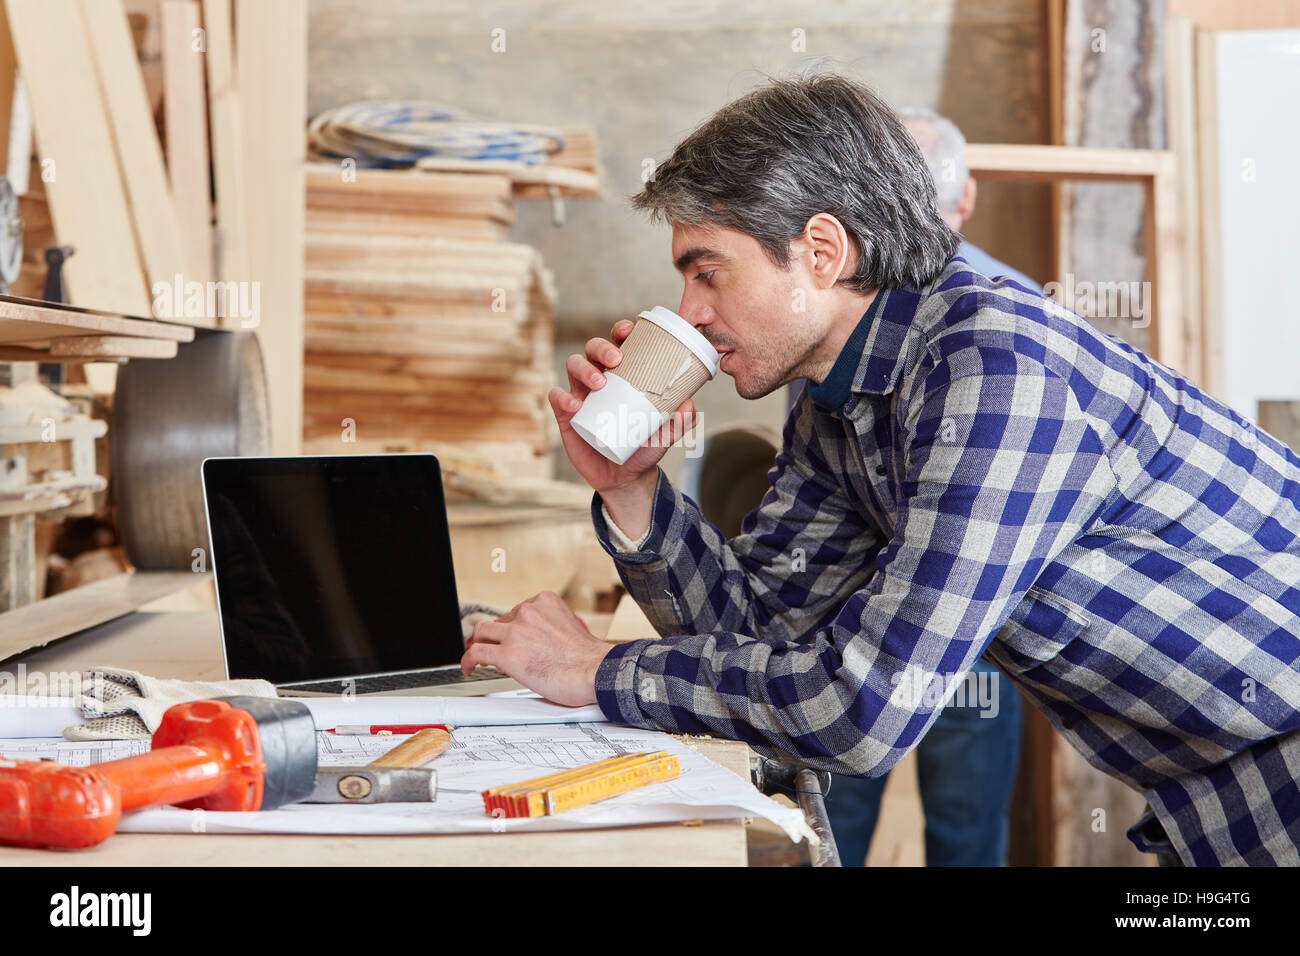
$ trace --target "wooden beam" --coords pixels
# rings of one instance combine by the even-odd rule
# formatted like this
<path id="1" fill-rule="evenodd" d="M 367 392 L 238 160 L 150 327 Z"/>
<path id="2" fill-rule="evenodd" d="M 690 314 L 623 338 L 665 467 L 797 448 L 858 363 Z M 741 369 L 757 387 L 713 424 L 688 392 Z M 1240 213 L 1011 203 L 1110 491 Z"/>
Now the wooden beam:
<path id="1" fill-rule="evenodd" d="M 168 171 L 182 239 L 187 248 L 187 258 L 192 269 L 198 270 L 193 278 L 206 283 L 213 275 L 212 212 L 204 53 L 194 49 L 195 35 L 201 24 L 201 8 L 197 0 L 166 0 L 162 5 L 162 59 Z"/>
<path id="2" fill-rule="evenodd" d="M 81 10 L 97 70 L 104 107 L 114 139 L 117 164 L 125 185 L 130 214 L 150 288 L 163 284 L 170 288 L 178 275 L 198 277 L 188 262 L 156 130 L 122 0 L 81 0 Z M 214 324 L 209 317 L 177 320 L 206 325 Z"/>
<path id="3" fill-rule="evenodd" d="M 307 84 L 306 78 L 307 0 L 237 0 L 236 17 L 240 102 L 242 113 L 243 196 L 241 204 L 247 227 L 249 261 L 253 264 L 249 278 L 259 283 L 262 321 L 257 330 L 268 366 L 273 449 L 277 455 L 298 455 L 303 435 L 305 145 Z"/>
<path id="4" fill-rule="evenodd" d="M 249 277 L 249 261 L 244 213 L 240 107 L 235 85 L 234 52 L 231 0 L 204 0 L 203 17 L 206 40 L 207 91 L 210 114 L 213 171 L 216 199 L 218 277 L 226 281 L 247 281 Z"/>
<path id="5" fill-rule="evenodd" d="M 13 103 L 17 84 L 17 60 L 4 7 L 0 3 L 0 165 L 7 177 L 10 173 L 8 167 Z"/>
<path id="6" fill-rule="evenodd" d="M 1213 394 L 1206 344 L 1205 316 L 1201 296 L 1199 181 L 1195 62 L 1195 31 L 1190 19 L 1174 14 L 1166 16 L 1163 42 L 1165 53 L 1165 111 L 1167 126 L 1166 141 L 1177 162 L 1177 202 L 1183 235 L 1182 302 L 1186 321 L 1185 354 L 1186 369 L 1204 389 Z"/>
<path id="7" fill-rule="evenodd" d="M 134 315 L 150 315 L 150 303 L 144 268 L 132 233 L 129 207 L 118 168 L 114 144 L 99 89 L 91 46 L 78 0 L 5 0 L 11 32 L 36 126 L 42 158 L 44 186 L 54 229 L 61 243 L 73 245 L 77 251 L 64 265 L 64 277 L 70 299 L 78 304 Z"/>
<path id="8" fill-rule="evenodd" d="M 1203 370 L 1188 367 L 1192 338 L 1199 331 L 1188 324 L 1182 305 L 1182 258 L 1183 236 L 1179 221 L 1177 196 L 1178 170 L 1176 156 L 1168 150 L 1109 149 L 1078 147 L 997 144 L 967 144 L 966 161 L 976 179 L 1058 183 L 1076 180 L 1137 182 L 1144 186 L 1145 204 L 1146 279 L 1150 284 L 1145 316 L 1150 321 L 1150 341 L 1147 351 L 1153 358 L 1196 378 Z"/>
<path id="9" fill-rule="evenodd" d="M 1005 144 L 968 144 L 965 157 L 971 173 L 980 179 L 1028 182 L 1049 182 L 1079 180 L 1118 181 L 1142 181 L 1167 170 L 1172 158 L 1168 151 L 1158 150 Z"/>
<path id="10" fill-rule="evenodd" d="M 1226 376 L 1223 358 L 1223 311 L 1221 265 L 1220 178 L 1217 61 L 1215 35 L 1212 31 L 1198 28 L 1196 32 L 1197 127 L 1198 135 L 1197 160 L 1199 169 L 1198 200 L 1199 237 L 1192 238 L 1199 243 L 1200 302 L 1202 311 L 1201 326 L 1206 356 L 1204 388 L 1211 394 L 1223 399 Z"/>

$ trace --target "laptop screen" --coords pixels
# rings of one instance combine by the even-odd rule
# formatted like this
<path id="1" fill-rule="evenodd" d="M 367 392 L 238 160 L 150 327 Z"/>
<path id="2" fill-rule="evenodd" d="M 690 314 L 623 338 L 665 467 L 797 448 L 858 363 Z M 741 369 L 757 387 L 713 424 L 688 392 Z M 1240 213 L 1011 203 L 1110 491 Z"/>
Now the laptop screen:
<path id="1" fill-rule="evenodd" d="M 213 458 L 203 463 L 203 482 L 227 669 L 230 678 L 263 678 L 277 684 L 451 664 L 460 660 L 463 648 L 444 497 L 437 458 L 422 454 L 276 458 Z"/>

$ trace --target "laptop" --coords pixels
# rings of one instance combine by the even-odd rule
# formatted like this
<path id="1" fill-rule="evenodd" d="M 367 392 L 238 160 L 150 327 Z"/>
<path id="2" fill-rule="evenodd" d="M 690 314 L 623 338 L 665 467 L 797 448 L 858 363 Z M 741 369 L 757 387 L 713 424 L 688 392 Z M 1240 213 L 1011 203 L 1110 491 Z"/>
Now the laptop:
<path id="1" fill-rule="evenodd" d="M 519 684 L 494 668 L 478 668 L 467 678 L 459 667 L 464 648 L 443 489 L 438 459 L 430 454 L 205 459 L 201 473 L 227 678 L 263 678 L 276 685 L 280 696 L 407 695 L 468 696 L 521 688 Z"/>

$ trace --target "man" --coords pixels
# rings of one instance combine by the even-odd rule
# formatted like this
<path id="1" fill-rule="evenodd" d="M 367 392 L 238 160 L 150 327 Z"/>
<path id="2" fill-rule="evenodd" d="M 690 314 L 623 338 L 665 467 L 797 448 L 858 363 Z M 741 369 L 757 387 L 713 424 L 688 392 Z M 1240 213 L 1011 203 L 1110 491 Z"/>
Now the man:
<path id="1" fill-rule="evenodd" d="M 476 628 L 461 666 L 495 665 L 560 704 L 597 703 L 611 720 L 664 731 L 717 734 L 839 774 L 880 776 L 920 742 L 942 708 L 943 695 L 914 693 L 918 685 L 956 687 L 985 652 L 1090 762 L 1144 794 L 1155 816 L 1129 832 L 1141 849 L 1173 849 L 1185 864 L 1300 863 L 1300 733 L 1300 457 L 1179 375 L 1033 291 L 979 275 L 960 259 L 917 146 L 887 105 L 856 82 L 833 76 L 777 81 L 728 105 L 682 142 L 633 202 L 673 225 L 672 256 L 686 283 L 678 311 L 716 345 L 741 397 L 756 398 L 800 377 L 816 383 L 790 413 L 768 494 L 737 537 L 724 541 L 656 467 L 667 445 L 695 421 L 692 402 L 621 467 L 586 446 L 568 424 L 584 398 L 617 363 L 629 321 L 568 359 L 569 389 L 549 393 L 567 455 L 592 488 L 595 529 L 662 639 L 603 645 L 554 594 L 545 593 Z"/>
<path id="2" fill-rule="evenodd" d="M 997 669 L 981 657 L 974 662 L 961 699 L 948 702 L 916 749 L 918 788 L 924 812 L 925 862 L 932 866 L 998 866 L 1006 864 L 1009 839 L 1009 811 L 1019 753 L 1021 719 L 1019 693 L 1003 682 Z M 935 185 L 940 216 L 957 233 L 974 212 L 978 187 L 965 161 L 965 138 L 955 124 L 931 110 L 911 108 L 898 113 L 919 147 Z M 876 777 L 836 777 L 827 802 L 828 815 L 842 860 L 854 866 L 866 860 L 879 815 L 888 774 Z M 1041 285 L 962 238 L 956 254 L 988 278 L 1006 276 L 1037 292 Z"/>
<path id="3" fill-rule="evenodd" d="M 940 215 L 956 233 L 974 214 L 977 197 L 977 183 L 965 160 L 966 140 L 959 128 L 948 119 L 928 109 L 908 108 L 898 113 L 920 148 L 936 188 Z M 1041 291 L 1042 285 L 962 237 L 956 254 L 965 260 L 978 272 L 990 278 L 1008 277 L 1034 291 Z"/>

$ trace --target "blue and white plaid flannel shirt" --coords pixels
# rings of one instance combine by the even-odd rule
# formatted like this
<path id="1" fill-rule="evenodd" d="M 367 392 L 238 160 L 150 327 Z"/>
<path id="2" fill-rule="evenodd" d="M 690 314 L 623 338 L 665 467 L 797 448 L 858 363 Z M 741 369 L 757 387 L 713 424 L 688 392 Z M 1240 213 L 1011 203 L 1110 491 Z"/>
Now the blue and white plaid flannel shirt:
<path id="1" fill-rule="evenodd" d="M 955 258 L 929 287 L 882 289 L 845 404 L 826 412 L 805 393 L 790 413 L 766 497 L 728 542 L 660 472 L 649 531 L 633 553 L 614 546 L 598 495 L 591 505 L 595 527 L 627 587 L 663 638 L 614 646 L 596 673 L 597 701 L 609 719 L 640 727 L 723 736 L 836 773 L 873 776 L 885 773 L 919 742 L 943 706 L 930 695 L 899 694 L 920 675 L 964 675 L 982 653 L 1016 683 L 1090 763 L 1143 793 L 1184 864 L 1300 864 L 1300 458 L 1277 440 L 1150 357 L 1054 303 L 1006 280 L 994 282 Z M 1130 839 L 1149 850 L 1134 825 Z"/>

